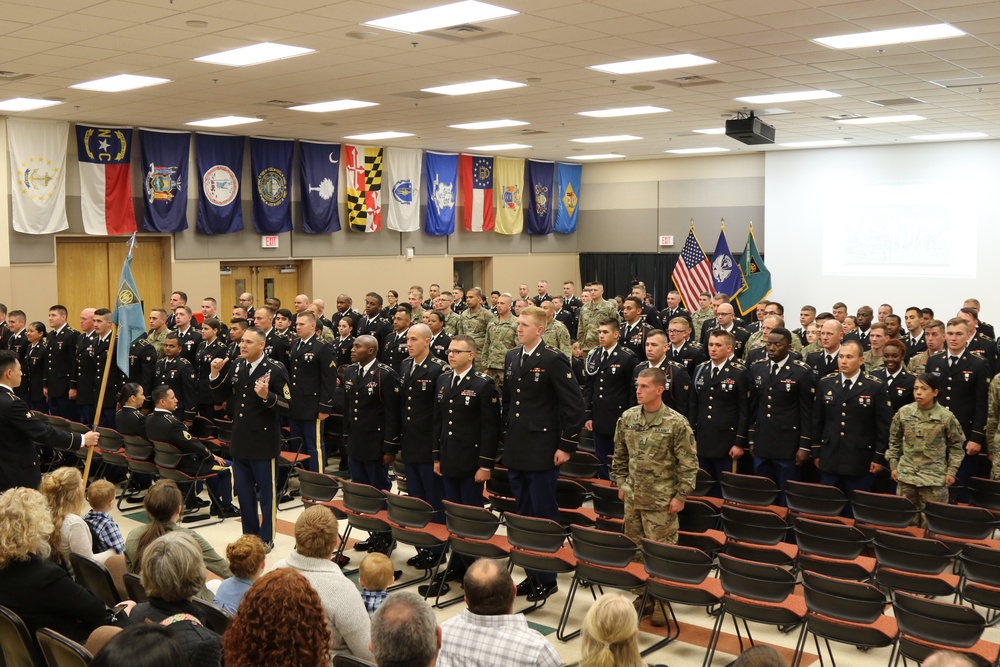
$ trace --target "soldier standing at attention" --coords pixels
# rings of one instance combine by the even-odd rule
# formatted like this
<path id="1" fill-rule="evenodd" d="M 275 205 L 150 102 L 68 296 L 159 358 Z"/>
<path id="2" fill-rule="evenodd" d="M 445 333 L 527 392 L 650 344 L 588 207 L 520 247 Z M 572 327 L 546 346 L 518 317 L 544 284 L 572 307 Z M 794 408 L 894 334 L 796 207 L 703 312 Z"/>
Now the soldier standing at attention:
<path id="1" fill-rule="evenodd" d="M 568 329 L 564 324 L 555 318 L 556 310 L 556 306 L 554 301 L 543 301 L 540 307 L 546 312 L 547 321 L 543 335 L 543 341 L 549 346 L 560 350 L 570 359 L 572 355 L 572 339 Z"/>
<path id="2" fill-rule="evenodd" d="M 185 426 L 191 426 L 197 414 L 197 376 L 195 368 L 189 361 L 181 356 L 182 351 L 180 336 L 175 332 L 170 332 L 164 342 L 164 358 L 156 363 L 155 370 L 154 386 L 169 385 L 177 398 L 177 407 L 174 414 L 179 419 L 184 422 Z"/>
<path id="3" fill-rule="evenodd" d="M 467 308 L 461 313 L 458 326 L 457 333 L 471 336 L 476 343 L 479 356 L 477 356 L 475 370 L 479 372 L 486 368 L 485 363 L 486 359 L 484 353 L 488 326 L 495 318 L 491 312 L 483 306 L 483 297 L 481 289 L 473 287 L 466 294 L 466 300 Z"/>
<path id="4" fill-rule="evenodd" d="M 945 324 L 939 320 L 932 319 L 923 325 L 922 336 L 923 350 L 915 354 L 909 356 L 906 368 L 908 372 L 914 375 L 919 375 L 924 373 L 931 357 L 944 351 L 945 347 Z"/>
<path id="5" fill-rule="evenodd" d="M 683 509 L 687 495 L 693 491 L 698 468 L 698 463 L 693 434 L 686 418 L 665 405 L 662 400 L 666 377 L 660 368 L 647 368 L 639 373 L 635 394 L 638 405 L 625 411 L 617 421 L 614 438 L 613 474 L 619 485 L 619 497 L 625 502 L 624 533 L 639 545 L 641 537 L 668 544 L 676 544 L 678 535 L 678 513 Z M 658 606 L 652 620 L 655 626 L 667 625 Z"/>
<path id="6" fill-rule="evenodd" d="M 302 438 L 304 453 L 310 458 L 305 462 L 308 471 L 324 473 L 327 458 L 323 443 L 322 429 L 323 423 L 333 411 L 333 397 L 337 379 L 335 353 L 333 347 L 316 336 L 316 317 L 312 312 L 304 311 L 296 316 L 296 339 L 292 344 L 289 359 L 291 402 L 288 416 L 291 436 Z"/>
<path id="7" fill-rule="evenodd" d="M 592 432 L 596 455 L 602 465 L 598 475 L 603 479 L 609 479 L 608 467 L 614 450 L 614 435 L 616 422 L 630 404 L 633 371 L 639 360 L 632 350 L 619 344 L 619 323 L 616 317 L 607 317 L 599 323 L 598 333 L 600 346 L 592 350 L 586 361 L 587 381 L 584 388 L 585 422 L 583 427 Z"/>
<path id="8" fill-rule="evenodd" d="M 509 294 L 502 294 L 497 300 L 497 317 L 489 322 L 486 332 L 484 347 L 477 350 L 477 359 L 480 355 L 485 358 L 484 362 L 479 364 L 494 382 L 498 390 L 503 387 L 504 361 L 507 353 L 518 345 L 517 332 L 517 318 L 511 314 L 512 299 Z"/>
<path id="9" fill-rule="evenodd" d="M 940 379 L 928 373 L 916 378 L 913 391 L 915 402 L 903 406 L 893 418 L 890 430 L 888 450 L 886 456 L 893 480 L 897 481 L 897 494 L 910 500 L 922 514 L 926 501 L 948 503 L 948 488 L 955 483 L 957 471 L 964 458 L 965 435 L 955 415 L 947 408 L 937 403 L 936 398 L 939 392 Z M 919 525 L 923 524 L 923 514 L 918 517 Z"/>
<path id="10" fill-rule="evenodd" d="M 577 338 L 585 355 L 599 345 L 598 330 L 600 321 L 608 317 L 618 318 L 617 304 L 613 301 L 604 301 L 603 296 L 603 285 L 594 281 L 585 285 L 584 292 L 589 295 L 589 302 L 585 303 L 579 310 Z"/>
<path id="11" fill-rule="evenodd" d="M 76 390 L 71 387 L 71 378 L 74 372 L 77 347 L 80 334 L 67 324 L 67 309 L 61 305 L 54 305 L 49 309 L 48 316 L 50 330 L 47 337 L 46 369 L 44 384 L 44 393 L 49 405 L 49 413 L 74 421 L 79 421 L 78 409 L 75 402 Z"/>
<path id="12" fill-rule="evenodd" d="M 707 292 L 701 292 L 698 297 L 699 301 L 699 306 L 698 310 L 692 313 L 690 317 L 692 330 L 695 336 L 699 337 L 705 322 L 714 319 L 715 315 L 712 299 L 712 295 Z"/>

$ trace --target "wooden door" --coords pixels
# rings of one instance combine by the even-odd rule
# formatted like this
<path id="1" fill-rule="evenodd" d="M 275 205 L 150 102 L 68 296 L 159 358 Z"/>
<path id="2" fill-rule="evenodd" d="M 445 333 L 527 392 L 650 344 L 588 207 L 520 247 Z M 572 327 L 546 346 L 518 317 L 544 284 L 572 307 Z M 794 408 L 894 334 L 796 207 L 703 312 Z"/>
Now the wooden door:
<path id="1" fill-rule="evenodd" d="M 239 295 L 245 292 L 253 293 L 255 305 L 263 305 L 266 299 L 274 297 L 280 299 L 283 307 L 290 307 L 296 295 L 300 293 L 298 267 L 286 265 L 236 265 L 228 262 L 222 265 L 230 269 L 230 274 L 220 276 L 221 280 L 222 298 L 220 302 L 220 311 L 228 315 L 233 305 L 237 304 Z"/>
<path id="2" fill-rule="evenodd" d="M 295 296 L 299 293 L 298 272 L 294 267 L 284 269 L 276 265 L 258 267 L 257 276 L 257 290 L 255 294 L 260 294 L 260 301 L 269 298 L 278 298 L 284 308 L 290 308 Z"/>
<path id="3" fill-rule="evenodd" d="M 127 252 L 127 243 L 123 240 L 112 241 L 75 239 L 63 241 L 57 239 L 57 286 L 59 302 L 67 308 L 69 322 L 76 328 L 78 313 L 86 307 L 114 309 L 121 268 Z M 146 312 L 164 302 L 162 290 L 162 244 L 160 239 L 147 239 L 137 243 L 133 252 L 132 273 Z"/>
<path id="4" fill-rule="evenodd" d="M 262 303 L 252 283 L 253 275 L 253 267 L 227 265 L 230 271 L 229 275 L 220 275 L 221 289 L 221 295 L 218 312 L 228 321 L 233 307 L 239 304 L 239 297 L 242 293 L 249 292 L 255 294 L 255 303 Z"/>

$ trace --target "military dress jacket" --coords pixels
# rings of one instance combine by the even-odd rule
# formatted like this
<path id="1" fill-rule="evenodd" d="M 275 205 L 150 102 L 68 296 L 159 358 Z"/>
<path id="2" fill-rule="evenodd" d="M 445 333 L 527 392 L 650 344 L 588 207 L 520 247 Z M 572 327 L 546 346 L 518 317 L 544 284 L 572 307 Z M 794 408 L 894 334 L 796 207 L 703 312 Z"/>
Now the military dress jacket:
<path id="1" fill-rule="evenodd" d="M 362 367 L 356 363 L 347 368 L 344 376 L 345 404 L 344 424 L 347 437 L 347 447 L 349 456 L 356 460 L 366 462 L 380 461 L 385 453 L 395 454 L 399 448 L 400 427 L 399 420 L 400 382 L 399 377 L 391 367 L 383 363 L 375 362 L 366 373 L 362 373 Z"/>
<path id="2" fill-rule="evenodd" d="M 230 451 L 234 459 L 264 460 L 276 458 L 281 450 L 282 440 L 280 417 L 289 413 L 291 397 L 287 373 L 283 365 L 263 355 L 251 373 L 251 363 L 244 359 L 227 363 L 216 378 L 209 380 L 217 403 L 227 402 L 233 414 L 233 424 Z M 268 394 L 262 399 L 255 391 L 256 382 L 265 376 L 268 380 Z"/>
<path id="3" fill-rule="evenodd" d="M 428 464 L 433 462 L 433 452 L 436 447 L 436 433 L 434 429 L 434 417 L 437 382 L 440 377 L 445 376 L 451 377 L 451 369 L 443 362 L 432 354 L 428 354 L 421 364 L 416 364 L 413 358 L 409 357 L 403 361 L 400 379 L 400 405 L 401 409 L 400 422 L 400 449 L 405 463 Z"/>
<path id="4" fill-rule="evenodd" d="M 706 361 L 697 368 L 692 380 L 691 405 L 690 411 L 694 425 L 699 456 L 718 460 L 727 456 L 733 446 L 748 447 L 747 437 L 750 420 L 750 398 L 752 383 L 748 369 L 739 359 L 731 358 L 724 363 L 716 377 L 712 377 L 713 366 L 711 361 Z"/>
<path id="5" fill-rule="evenodd" d="M 755 388 L 751 404 L 752 423 L 749 433 L 754 449 L 754 455 L 770 459 L 794 459 L 798 449 L 811 450 L 812 412 L 815 394 L 815 380 L 811 368 L 803 362 L 787 358 L 777 373 L 771 376 L 771 360 L 763 360 L 753 365 L 750 370 Z"/>
<path id="6" fill-rule="evenodd" d="M 820 471 L 838 475 L 855 476 L 868 474 L 872 462 L 884 465 L 884 454 L 887 448 L 892 408 L 883 381 L 861 372 L 848 390 L 843 388 L 843 379 L 840 373 L 832 373 L 818 380 L 813 411 L 812 452 L 813 458 L 820 458 Z"/>
<path id="7" fill-rule="evenodd" d="M 454 373 L 443 374 L 438 377 L 435 388 L 435 399 L 432 430 L 435 436 L 433 460 L 440 463 L 441 475 L 449 477 L 471 477 L 480 468 L 491 469 L 495 466 L 500 440 L 501 410 L 499 393 L 493 380 L 487 375 L 470 369 L 457 385 L 453 386 Z"/>

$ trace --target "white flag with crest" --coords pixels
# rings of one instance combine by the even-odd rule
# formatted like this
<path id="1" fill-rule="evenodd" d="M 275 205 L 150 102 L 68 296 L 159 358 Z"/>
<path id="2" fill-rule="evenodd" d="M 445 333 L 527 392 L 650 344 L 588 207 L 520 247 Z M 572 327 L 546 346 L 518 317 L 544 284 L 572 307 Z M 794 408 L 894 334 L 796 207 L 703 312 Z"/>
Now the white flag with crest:
<path id="1" fill-rule="evenodd" d="M 48 234 L 68 229 L 65 200 L 66 196 L 65 185 L 69 123 L 15 118 L 7 118 L 7 129 L 11 177 L 12 223 L 15 231 L 30 234 Z"/>
<path id="2" fill-rule="evenodd" d="M 418 231 L 420 227 L 421 177 L 422 151 L 417 149 L 386 148 L 386 177 L 383 181 L 382 195 L 384 201 L 388 202 L 388 214 L 387 225 L 388 229 L 403 232 L 411 232 Z"/>

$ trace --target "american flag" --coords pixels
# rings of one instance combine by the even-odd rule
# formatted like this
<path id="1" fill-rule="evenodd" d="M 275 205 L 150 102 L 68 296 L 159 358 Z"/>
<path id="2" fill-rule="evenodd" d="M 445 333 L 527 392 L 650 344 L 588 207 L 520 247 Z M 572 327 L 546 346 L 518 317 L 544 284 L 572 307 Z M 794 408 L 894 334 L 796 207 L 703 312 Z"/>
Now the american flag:
<path id="1" fill-rule="evenodd" d="M 695 235 L 693 226 L 689 232 L 680 256 L 672 274 L 672 279 L 680 294 L 687 310 L 693 314 L 699 307 L 699 294 L 703 292 L 714 293 L 711 265 Z"/>

